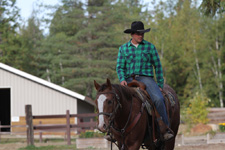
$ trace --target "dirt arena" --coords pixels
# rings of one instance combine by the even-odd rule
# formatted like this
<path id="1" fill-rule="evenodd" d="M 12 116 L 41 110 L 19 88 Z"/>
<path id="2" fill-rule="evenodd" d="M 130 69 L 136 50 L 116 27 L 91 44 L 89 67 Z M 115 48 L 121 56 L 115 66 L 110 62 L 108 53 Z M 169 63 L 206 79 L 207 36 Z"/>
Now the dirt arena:
<path id="1" fill-rule="evenodd" d="M 178 144 L 175 148 L 175 150 L 225 150 L 225 144 L 219 143 L 221 144 L 211 144 L 197 145 L 197 142 L 196 145 L 192 145 L 178 146 Z M 22 142 L 17 142 L 19 143 L 2 144 L 0 144 L 0 150 L 18 150 L 19 148 L 26 147 L 26 142 L 20 143 Z M 55 143 L 55 142 L 53 143 L 50 142 L 46 143 L 35 143 L 35 145 L 36 147 L 52 145 L 64 145 L 67 143 L 65 142 L 59 142 Z M 71 144 L 75 146 L 75 143 L 73 143 Z M 109 149 L 105 149 L 103 150 L 107 150 Z M 91 149 L 93 149 L 92 147 Z M 115 147 L 114 149 L 116 149 Z"/>
<path id="2" fill-rule="evenodd" d="M 211 138 L 212 142 L 213 140 L 217 142 L 217 144 L 207 144 L 207 136 L 206 134 L 190 135 L 184 135 L 182 136 L 181 134 L 177 136 L 176 141 L 176 145 L 175 150 L 225 150 L 225 133 L 215 133 L 215 135 Z M 11 138 L 16 139 L 16 137 L 14 136 L 8 136 L 2 135 L 1 138 L 0 150 L 18 150 L 19 148 L 26 147 L 27 145 L 25 137 L 18 141 L 12 142 L 9 143 L 8 141 L 12 140 L 11 139 Z M 66 141 L 60 140 L 62 141 L 54 142 L 48 141 L 45 139 L 43 143 L 39 143 L 38 138 L 36 138 L 35 145 L 37 147 L 43 146 L 47 146 L 54 145 L 54 146 L 59 145 L 66 145 Z M 185 127 L 184 127 L 181 125 L 178 133 L 184 133 Z M 72 138 L 73 140 L 71 144 L 75 147 L 75 143 L 74 138 Z M 203 128 L 203 126 L 198 126 L 199 129 L 197 130 L 202 130 Z M 113 150 L 114 150 L 118 149 L 114 146 Z M 111 149 L 109 148 L 107 149 L 103 149 L 101 150 L 106 150 Z M 6 141 L 9 144 L 5 144 Z M 220 141 L 224 143 L 219 143 Z M 72 148 L 73 150 L 76 148 Z M 91 148 L 89 149 L 94 149 L 92 148 Z M 58 149 L 56 150 L 61 150 L 59 149 Z M 68 149 L 67 149 L 65 150 L 70 150 Z M 196 129 L 195 132 L 196 134 Z"/>
<path id="3" fill-rule="evenodd" d="M 178 146 L 174 149 L 177 150 L 225 150 L 225 144 L 206 144 L 204 145 L 189 146 Z"/>

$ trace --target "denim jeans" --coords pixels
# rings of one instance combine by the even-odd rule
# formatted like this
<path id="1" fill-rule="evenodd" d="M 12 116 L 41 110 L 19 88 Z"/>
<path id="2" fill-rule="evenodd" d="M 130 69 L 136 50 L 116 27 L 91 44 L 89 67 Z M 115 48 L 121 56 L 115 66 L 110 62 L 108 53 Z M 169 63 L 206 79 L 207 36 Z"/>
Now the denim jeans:
<path id="1" fill-rule="evenodd" d="M 164 98 L 159 88 L 159 87 L 155 81 L 152 77 L 143 76 L 139 76 L 135 78 L 138 81 L 143 82 L 146 86 L 146 90 L 150 96 L 150 97 L 154 104 L 158 112 L 162 118 L 163 122 L 169 127 L 168 117 L 167 116 L 165 104 Z M 126 79 L 127 83 L 130 83 L 133 79 L 132 77 Z"/>

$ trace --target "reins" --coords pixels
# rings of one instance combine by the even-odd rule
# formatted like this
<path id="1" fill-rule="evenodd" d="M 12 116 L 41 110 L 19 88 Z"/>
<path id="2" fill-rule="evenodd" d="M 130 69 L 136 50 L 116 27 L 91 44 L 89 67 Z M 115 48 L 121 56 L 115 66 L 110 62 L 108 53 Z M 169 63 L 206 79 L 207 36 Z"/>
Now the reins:
<path id="1" fill-rule="evenodd" d="M 113 124 L 111 125 L 112 129 L 120 134 L 121 134 L 122 140 L 122 145 L 121 149 L 124 150 L 125 144 L 124 145 L 125 141 L 124 143 L 125 139 L 125 133 L 129 122 L 131 117 L 132 107 L 133 103 L 133 99 L 132 97 L 130 108 L 129 115 L 126 123 L 124 127 L 121 129 L 116 128 Z"/>

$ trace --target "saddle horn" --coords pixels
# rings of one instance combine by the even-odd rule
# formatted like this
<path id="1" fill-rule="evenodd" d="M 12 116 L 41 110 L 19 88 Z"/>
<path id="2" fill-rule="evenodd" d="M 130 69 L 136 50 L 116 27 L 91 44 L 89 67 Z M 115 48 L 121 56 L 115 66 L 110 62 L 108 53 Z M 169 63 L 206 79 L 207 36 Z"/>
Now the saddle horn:
<path id="1" fill-rule="evenodd" d="M 130 87 L 139 87 L 143 90 L 146 90 L 146 85 L 142 82 L 140 82 L 135 79 L 135 75 L 131 75 L 131 77 L 134 79 L 127 85 Z"/>

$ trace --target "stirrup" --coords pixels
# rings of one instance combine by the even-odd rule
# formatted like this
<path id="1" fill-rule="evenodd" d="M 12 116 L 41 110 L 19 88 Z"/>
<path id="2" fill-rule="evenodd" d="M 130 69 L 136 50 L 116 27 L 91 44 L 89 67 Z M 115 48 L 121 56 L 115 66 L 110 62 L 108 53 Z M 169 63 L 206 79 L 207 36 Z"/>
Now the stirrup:
<path id="1" fill-rule="evenodd" d="M 172 133 L 169 131 L 168 131 L 163 135 L 164 141 L 169 141 L 170 140 L 174 137 L 173 133 Z"/>

